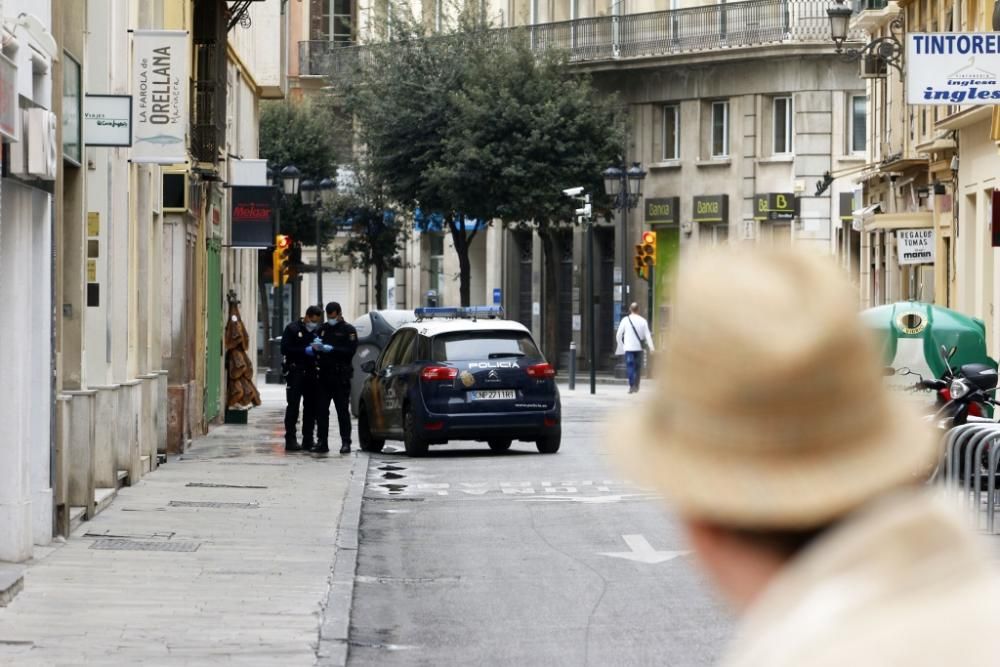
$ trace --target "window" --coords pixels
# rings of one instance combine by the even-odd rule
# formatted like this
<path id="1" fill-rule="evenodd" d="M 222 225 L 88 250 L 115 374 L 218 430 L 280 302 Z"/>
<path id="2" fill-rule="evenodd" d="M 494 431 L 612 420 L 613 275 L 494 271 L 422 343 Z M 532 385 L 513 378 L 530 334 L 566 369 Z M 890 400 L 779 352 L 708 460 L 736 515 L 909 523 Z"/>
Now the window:
<path id="1" fill-rule="evenodd" d="M 679 109 L 678 105 L 667 105 L 663 107 L 662 161 L 679 160 Z"/>
<path id="2" fill-rule="evenodd" d="M 350 45 L 354 43 L 354 13 L 353 0 L 311 0 L 310 7 L 310 39 L 318 41 L 330 41 L 338 45 Z"/>
<path id="3" fill-rule="evenodd" d="M 773 130 L 773 155 L 792 153 L 793 129 L 793 119 L 792 98 L 787 96 L 773 98 L 772 118 Z"/>
<path id="4" fill-rule="evenodd" d="M 440 233 L 428 233 L 429 241 L 429 289 L 434 291 L 438 294 L 439 298 L 444 288 L 444 236 Z"/>
<path id="5" fill-rule="evenodd" d="M 728 115 L 729 107 L 728 101 L 718 101 L 712 103 L 711 124 L 711 156 L 715 158 L 729 157 Z"/>
<path id="6" fill-rule="evenodd" d="M 866 124 L 867 100 L 866 96 L 860 95 L 853 95 L 850 99 L 850 151 L 854 153 L 863 153 L 866 149 L 866 145 L 867 129 Z"/>
<path id="7" fill-rule="evenodd" d="M 527 357 L 536 359 L 541 355 L 528 333 L 513 331 L 485 331 L 442 334 L 432 338 L 432 359 L 438 362 Z"/>

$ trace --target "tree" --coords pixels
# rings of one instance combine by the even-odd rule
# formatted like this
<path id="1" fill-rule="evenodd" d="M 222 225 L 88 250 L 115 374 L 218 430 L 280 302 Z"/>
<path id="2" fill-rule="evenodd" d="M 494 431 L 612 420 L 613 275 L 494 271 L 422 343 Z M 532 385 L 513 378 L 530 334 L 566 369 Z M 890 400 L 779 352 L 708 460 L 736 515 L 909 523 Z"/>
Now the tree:
<path id="1" fill-rule="evenodd" d="M 302 102 L 296 103 L 267 101 L 262 102 L 260 132 L 260 157 L 269 161 L 269 166 L 278 168 L 293 165 L 299 169 L 303 178 L 320 179 L 327 177 L 334 178 L 337 173 L 337 162 L 333 147 L 332 118 L 325 105 Z M 302 203 L 300 197 L 281 197 L 280 201 L 281 233 L 290 235 L 296 240 L 309 245 L 319 243 L 324 244 L 332 237 L 334 230 L 328 225 L 320 227 L 320 239 L 316 240 L 315 211 Z"/>
<path id="2" fill-rule="evenodd" d="M 404 206 L 442 213 L 459 258 L 461 304 L 469 305 L 469 243 L 492 220 L 535 222 L 547 239 L 558 222 L 571 220 L 573 203 L 559 194 L 562 187 L 588 184 L 592 193 L 600 192 L 600 171 L 620 155 L 623 134 L 616 101 L 594 90 L 587 78 L 569 72 L 564 55 L 553 50 L 533 51 L 527 33 L 515 31 L 497 32 L 479 15 L 462 13 L 455 28 L 443 34 L 429 36 L 423 23 L 399 11 L 392 27 L 393 40 L 372 49 L 366 63 L 343 89 L 347 110 L 355 114 L 373 171 L 387 184 L 387 193 Z M 543 242 L 549 267 L 556 261 L 550 243 Z M 556 271 L 546 271 L 554 282 Z"/>
<path id="3" fill-rule="evenodd" d="M 376 179 L 368 168 L 359 166 L 354 170 L 355 182 L 337 192 L 330 203 L 323 206 L 323 215 L 336 221 L 339 227 L 349 228 L 347 240 L 336 249 L 337 254 L 348 259 L 352 268 L 364 270 L 369 277 L 374 270 L 375 308 L 385 307 L 385 274 L 402 265 L 401 251 L 408 234 L 404 216 L 388 205 L 384 186 Z"/>

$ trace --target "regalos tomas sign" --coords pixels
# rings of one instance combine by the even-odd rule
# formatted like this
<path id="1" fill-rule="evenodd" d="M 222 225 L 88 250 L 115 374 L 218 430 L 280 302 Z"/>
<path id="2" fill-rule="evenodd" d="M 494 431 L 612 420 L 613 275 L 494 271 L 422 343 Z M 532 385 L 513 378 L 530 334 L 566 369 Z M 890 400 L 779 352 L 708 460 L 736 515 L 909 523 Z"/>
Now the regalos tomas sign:
<path id="1" fill-rule="evenodd" d="M 132 162 L 140 163 L 178 164 L 187 162 L 186 131 L 188 126 L 189 46 L 188 33 L 184 31 L 159 31 L 135 30 L 134 35 L 132 82 L 134 105 Z"/>
<path id="2" fill-rule="evenodd" d="M 897 232 L 897 241 L 899 265 L 934 263 L 935 259 L 935 241 L 933 229 L 902 229 Z"/>
<path id="3" fill-rule="evenodd" d="M 937 105 L 994 105 L 1000 103 L 1000 33 L 915 33 L 907 36 L 906 51 L 906 80 L 907 100 L 908 104 Z"/>

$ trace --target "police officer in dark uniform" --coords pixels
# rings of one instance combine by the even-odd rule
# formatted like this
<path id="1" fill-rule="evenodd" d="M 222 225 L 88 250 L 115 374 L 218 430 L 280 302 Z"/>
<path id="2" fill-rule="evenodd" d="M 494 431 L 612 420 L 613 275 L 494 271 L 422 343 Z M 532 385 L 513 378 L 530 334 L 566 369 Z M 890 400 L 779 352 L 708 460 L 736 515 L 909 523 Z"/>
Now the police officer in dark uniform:
<path id="1" fill-rule="evenodd" d="M 344 321 L 340 304 L 336 302 L 331 302 L 326 305 L 327 322 L 322 326 L 321 335 L 323 347 L 319 354 L 321 396 L 318 409 L 318 436 L 319 442 L 316 451 L 320 453 L 329 451 L 327 438 L 329 428 L 330 402 L 333 401 L 337 413 L 341 442 L 340 453 L 345 454 L 351 452 L 351 430 L 350 403 L 351 380 L 353 373 L 353 358 L 358 344 L 356 328 Z"/>
<path id="2" fill-rule="evenodd" d="M 313 437 L 319 401 L 319 373 L 316 353 L 312 343 L 318 334 L 322 319 L 322 309 L 318 306 L 314 305 L 307 308 L 304 318 L 288 325 L 283 332 L 281 342 L 281 350 L 283 357 L 283 374 L 286 382 L 285 443 L 286 451 L 310 450 L 315 447 Z M 301 448 L 297 441 L 296 432 L 300 400 L 303 404 L 303 421 L 302 425 L 303 443 Z"/>

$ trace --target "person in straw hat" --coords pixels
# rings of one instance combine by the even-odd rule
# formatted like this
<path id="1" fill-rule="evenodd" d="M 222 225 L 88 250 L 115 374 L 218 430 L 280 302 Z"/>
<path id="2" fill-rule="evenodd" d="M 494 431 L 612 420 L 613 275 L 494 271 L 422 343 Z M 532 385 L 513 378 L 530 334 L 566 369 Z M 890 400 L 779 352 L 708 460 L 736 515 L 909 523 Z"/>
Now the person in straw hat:
<path id="1" fill-rule="evenodd" d="M 872 336 L 859 321 L 853 290 L 831 260 L 791 249 L 747 250 L 735 248 L 708 251 L 685 261 L 674 284 L 673 311 L 656 393 L 616 422 L 613 441 L 630 475 L 659 489 L 679 513 L 699 563 L 742 616 L 741 628 L 722 665 L 736 666 L 1000 665 L 1000 586 L 991 561 L 959 518 L 922 484 L 941 447 L 919 419 L 895 403 L 882 385 L 881 366 Z"/>

